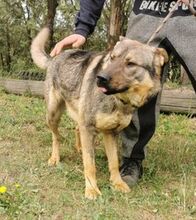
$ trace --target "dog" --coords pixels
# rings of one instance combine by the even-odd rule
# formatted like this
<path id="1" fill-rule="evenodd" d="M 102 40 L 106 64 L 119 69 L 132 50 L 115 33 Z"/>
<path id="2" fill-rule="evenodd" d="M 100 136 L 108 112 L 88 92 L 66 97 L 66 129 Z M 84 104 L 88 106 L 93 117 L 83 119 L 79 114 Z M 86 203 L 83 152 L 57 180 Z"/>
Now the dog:
<path id="1" fill-rule="evenodd" d="M 82 150 L 82 155 L 84 168 L 85 184 L 85 197 L 89 199 L 96 199 L 101 193 L 97 185 L 96 174 L 94 146 L 94 142 L 97 132 L 103 133 L 103 139 L 108 160 L 110 175 L 110 180 L 115 190 L 123 192 L 129 192 L 130 188 L 122 179 L 119 172 L 119 163 L 117 151 L 117 134 L 130 123 L 134 110 L 140 107 L 152 96 L 156 94 L 160 91 L 160 78 L 162 66 L 168 61 L 168 55 L 164 49 L 152 47 L 129 39 L 125 37 L 121 37 L 112 50 L 108 52 L 93 52 L 76 49 L 70 49 L 60 53 L 59 55 L 53 58 L 46 54 L 44 48 L 50 32 L 47 27 L 41 30 L 32 42 L 31 49 L 32 59 L 37 66 L 43 69 L 47 69 L 47 73 L 45 83 L 45 98 L 47 106 L 47 122 L 52 134 L 52 154 L 48 162 L 50 166 L 58 164 L 60 159 L 59 152 L 59 138 L 58 125 L 62 114 L 66 108 L 70 116 L 77 124 L 76 140 L 77 148 Z"/>

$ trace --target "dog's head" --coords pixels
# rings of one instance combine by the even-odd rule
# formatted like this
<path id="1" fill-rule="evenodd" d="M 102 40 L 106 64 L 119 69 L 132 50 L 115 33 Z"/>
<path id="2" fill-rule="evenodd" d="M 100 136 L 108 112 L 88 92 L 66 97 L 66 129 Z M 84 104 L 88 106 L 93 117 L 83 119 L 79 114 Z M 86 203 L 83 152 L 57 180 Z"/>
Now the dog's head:
<path id="1" fill-rule="evenodd" d="M 97 77 L 97 84 L 104 93 L 108 95 L 112 94 L 125 93 L 127 94 L 131 91 L 139 92 L 141 89 L 148 96 L 158 90 L 157 88 L 160 87 L 160 79 L 161 69 L 164 64 L 168 61 L 168 57 L 167 53 L 164 49 L 152 47 L 142 43 L 128 39 L 128 38 L 121 37 L 119 43 L 118 41 L 114 48 L 110 53 L 110 57 L 106 66 L 103 70 Z"/>

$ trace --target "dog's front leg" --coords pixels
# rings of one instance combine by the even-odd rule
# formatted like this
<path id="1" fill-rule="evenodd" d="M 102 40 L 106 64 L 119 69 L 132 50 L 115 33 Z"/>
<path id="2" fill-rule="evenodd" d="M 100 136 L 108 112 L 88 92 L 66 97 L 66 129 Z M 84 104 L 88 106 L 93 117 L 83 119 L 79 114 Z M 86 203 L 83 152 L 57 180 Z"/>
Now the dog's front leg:
<path id="1" fill-rule="evenodd" d="M 101 193 L 97 186 L 96 175 L 95 161 L 94 148 L 94 135 L 90 132 L 86 128 L 85 126 L 80 126 L 79 128 L 80 130 L 80 134 L 83 160 L 84 167 L 85 183 L 85 197 L 89 199 L 96 199 L 98 195 L 101 195 Z"/>
<path id="2" fill-rule="evenodd" d="M 75 137 L 76 141 L 75 146 L 78 153 L 81 151 L 81 146 L 80 133 L 80 131 L 78 125 L 75 129 Z"/>
<path id="3" fill-rule="evenodd" d="M 123 181 L 120 175 L 119 169 L 119 165 L 117 147 L 117 137 L 112 133 L 104 133 L 104 143 L 107 156 L 109 165 L 110 175 L 110 180 L 115 189 L 119 191 L 125 192 L 129 192 L 130 190 L 129 186 Z"/>

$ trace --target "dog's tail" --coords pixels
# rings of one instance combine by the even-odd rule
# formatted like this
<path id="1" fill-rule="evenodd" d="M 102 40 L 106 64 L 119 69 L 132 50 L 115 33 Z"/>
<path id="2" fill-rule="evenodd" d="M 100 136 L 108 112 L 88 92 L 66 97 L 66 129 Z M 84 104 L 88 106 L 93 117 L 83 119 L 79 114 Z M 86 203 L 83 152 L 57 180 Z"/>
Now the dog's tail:
<path id="1" fill-rule="evenodd" d="M 44 48 L 47 41 L 49 37 L 50 31 L 48 27 L 46 27 L 42 29 L 34 39 L 32 42 L 31 47 L 31 55 L 33 60 L 36 65 L 42 69 L 46 69 L 48 65 L 48 63 L 51 58 L 49 55 L 47 55 Z"/>

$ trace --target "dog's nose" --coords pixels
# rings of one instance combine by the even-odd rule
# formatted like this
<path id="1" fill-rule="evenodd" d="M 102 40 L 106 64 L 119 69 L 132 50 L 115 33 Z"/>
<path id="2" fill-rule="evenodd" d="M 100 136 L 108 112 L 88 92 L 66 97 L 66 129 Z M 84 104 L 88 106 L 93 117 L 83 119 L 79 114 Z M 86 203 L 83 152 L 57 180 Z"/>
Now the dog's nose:
<path id="1" fill-rule="evenodd" d="M 101 75 L 97 75 L 97 85 L 100 86 L 106 86 L 110 80 L 112 78 L 110 76 L 103 74 Z"/>

